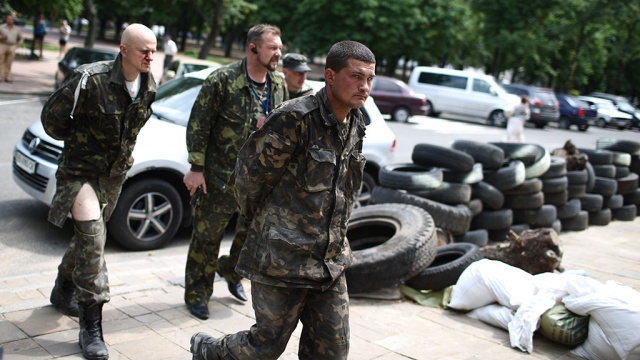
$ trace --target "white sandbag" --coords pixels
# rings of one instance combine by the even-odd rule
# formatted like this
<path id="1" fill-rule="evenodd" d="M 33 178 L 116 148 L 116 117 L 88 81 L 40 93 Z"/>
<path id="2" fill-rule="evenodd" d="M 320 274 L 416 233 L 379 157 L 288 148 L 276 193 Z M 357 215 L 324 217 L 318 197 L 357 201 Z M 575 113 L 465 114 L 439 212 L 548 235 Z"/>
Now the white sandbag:
<path id="1" fill-rule="evenodd" d="M 594 360 L 620 360 L 620 358 L 602 330 L 595 320 L 590 318 L 588 326 L 588 335 L 586 341 L 571 351 L 572 354 L 585 359 Z"/>
<path id="2" fill-rule="evenodd" d="M 537 291 L 553 291 L 556 295 L 556 301 L 560 302 L 562 298 L 571 293 L 590 293 L 601 284 L 596 280 L 574 272 L 556 273 L 545 272 L 539 274 L 533 275 L 534 283 L 536 287 Z"/>
<path id="3" fill-rule="evenodd" d="M 497 304 L 491 304 L 473 310 L 467 313 L 466 315 L 471 318 L 476 319 L 496 327 L 508 330 L 508 326 L 509 322 L 513 319 L 514 313 L 509 307 L 504 306 Z"/>
<path id="4" fill-rule="evenodd" d="M 459 278 L 453 291 L 451 300 L 448 306 L 455 309 L 464 310 L 473 310 L 496 302 L 513 310 L 517 310 L 520 305 L 535 295 L 535 286 L 532 275 L 519 268 L 511 266 L 500 261 L 487 259 L 483 259 L 474 262 L 465 269 Z"/>
<path id="5" fill-rule="evenodd" d="M 539 327 L 540 319 L 542 315 L 556 304 L 556 297 L 554 291 L 539 291 L 536 295 L 525 302 L 519 307 L 511 322 L 509 322 L 508 327 L 511 346 L 530 353 L 533 351 L 533 334 Z"/>
<path id="6" fill-rule="evenodd" d="M 609 282 L 603 285 L 597 286 L 589 293 L 583 291 L 578 294 L 572 294 L 563 298 L 563 302 L 568 309 L 577 314 L 590 316 L 589 336 L 582 346 L 586 348 L 602 346 L 600 343 L 592 343 L 591 329 L 593 321 L 600 327 L 607 343 L 615 350 L 616 357 L 606 351 L 606 359 L 637 359 L 640 352 L 640 305 L 640 293 L 629 287 Z M 606 348 L 601 351 L 605 352 Z"/>

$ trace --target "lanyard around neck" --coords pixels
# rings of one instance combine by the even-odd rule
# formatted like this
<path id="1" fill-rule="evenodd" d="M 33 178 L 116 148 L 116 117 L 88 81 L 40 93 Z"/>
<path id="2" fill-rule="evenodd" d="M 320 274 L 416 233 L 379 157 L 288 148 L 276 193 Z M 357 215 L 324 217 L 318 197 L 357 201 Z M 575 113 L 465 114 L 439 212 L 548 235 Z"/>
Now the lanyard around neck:
<path id="1" fill-rule="evenodd" d="M 247 79 L 250 87 L 253 93 L 259 101 L 265 110 L 265 115 L 268 116 L 269 112 L 270 90 L 270 76 L 267 72 L 266 97 L 266 102 L 265 100 L 264 102 L 255 89 L 253 85 L 253 83 L 249 75 L 248 70 L 248 66 L 246 62 L 245 63 L 245 67 Z"/>

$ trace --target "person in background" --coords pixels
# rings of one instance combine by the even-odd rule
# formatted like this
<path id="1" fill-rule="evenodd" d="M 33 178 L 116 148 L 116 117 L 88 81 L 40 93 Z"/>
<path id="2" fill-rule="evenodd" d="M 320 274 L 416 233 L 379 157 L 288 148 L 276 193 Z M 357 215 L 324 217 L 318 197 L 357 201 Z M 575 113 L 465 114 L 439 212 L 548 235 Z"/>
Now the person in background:
<path id="1" fill-rule="evenodd" d="M 234 195 L 236 158 L 239 150 L 251 133 L 262 126 L 267 115 L 288 97 L 284 80 L 276 71 L 281 55 L 282 44 L 280 29 L 272 25 L 260 24 L 251 28 L 247 35 L 247 51 L 244 59 L 215 70 L 206 79 L 192 108 L 187 128 L 187 146 L 191 168 L 184 177 L 184 182 L 191 195 L 201 194 L 196 201 L 192 235 L 186 263 L 184 300 L 191 314 L 200 319 L 207 319 L 209 315 L 208 303 L 212 294 L 216 271 L 226 279 L 230 293 L 242 302 L 247 300 L 241 281 L 242 277 L 235 272 L 237 259 L 246 237 L 247 226 L 243 215 L 237 218 L 235 233 L 229 256 L 218 257 L 225 229 L 237 210 L 237 204 Z"/>
<path id="2" fill-rule="evenodd" d="M 59 29 L 60 36 L 59 43 L 60 46 L 59 55 L 58 59 L 62 58 L 66 52 L 66 46 L 70 38 L 71 31 L 71 27 L 68 24 L 67 20 L 63 20 L 61 25 Z"/>
<path id="3" fill-rule="evenodd" d="M 35 56 L 35 49 L 39 47 L 39 54 L 40 52 L 39 58 L 41 59 L 43 56 L 43 46 L 44 38 L 46 34 L 46 25 L 43 14 L 40 14 L 35 22 L 34 21 L 33 35 L 32 56 L 36 57 Z"/>
<path id="4" fill-rule="evenodd" d="M 75 70 L 71 78 L 49 97 L 42 110 L 41 119 L 46 132 L 54 138 L 65 142 L 56 174 L 56 190 L 49 212 L 49 221 L 56 226 L 62 227 L 70 213 L 74 228 L 74 234 L 58 268 L 58 274 L 50 296 L 51 305 L 66 315 L 79 317 L 79 342 L 86 359 L 107 359 L 109 355 L 103 338 L 102 325 L 102 305 L 110 300 L 108 275 L 104 255 L 104 248 L 106 240 L 106 225 L 115 207 L 128 171 L 133 163 L 132 154 L 138 134 L 152 113 L 151 106 L 156 94 L 156 85 L 150 70 L 156 48 L 156 37 L 150 29 L 141 24 L 132 24 L 123 33 L 120 45 L 120 53 L 114 61 L 93 63 L 82 66 Z M 76 104 L 75 97 L 76 88 L 79 92 Z"/>
<path id="5" fill-rule="evenodd" d="M 165 70 L 170 66 L 173 60 L 174 55 L 177 54 L 178 51 L 176 43 L 174 42 L 169 34 L 166 34 L 164 40 L 164 51 L 165 55 L 164 59 L 163 68 Z"/>
<path id="6" fill-rule="evenodd" d="M 5 82 L 12 83 L 11 70 L 16 51 L 22 44 L 23 38 L 22 32 L 14 26 L 14 19 L 12 15 L 7 15 L 5 24 L 0 25 L 0 78 L 3 77 Z"/>
<path id="7" fill-rule="evenodd" d="M 282 57 L 283 66 L 283 71 L 289 94 L 289 98 L 292 99 L 313 93 L 312 87 L 305 82 L 308 73 L 312 69 L 308 66 L 306 57 L 303 54 L 289 53 Z"/>
<path id="8" fill-rule="evenodd" d="M 365 45 L 354 41 L 343 41 L 333 45 L 327 54 L 324 74 L 326 86 L 317 93 L 287 102 L 271 113 L 264 126 L 252 133 L 237 156 L 235 194 L 242 214 L 251 225 L 236 268 L 241 275 L 251 280 L 251 291 L 256 322 L 250 329 L 216 339 L 204 333 L 195 333 L 189 346 L 195 360 L 240 359 L 279 359 L 298 323 L 302 323 L 298 354 L 299 359 L 347 359 L 349 350 L 349 302 L 345 272 L 353 259 L 346 235 L 348 222 L 357 192 L 361 185 L 365 161 L 362 150 L 366 122 L 360 110 L 369 95 L 375 73 L 375 56 Z"/>
<path id="9" fill-rule="evenodd" d="M 528 98 L 525 94 L 521 98 L 521 102 L 516 106 L 512 115 L 508 120 L 507 125 L 507 135 L 506 142 L 522 143 L 525 141 L 524 130 L 524 123 L 529 119 L 530 113 Z"/>

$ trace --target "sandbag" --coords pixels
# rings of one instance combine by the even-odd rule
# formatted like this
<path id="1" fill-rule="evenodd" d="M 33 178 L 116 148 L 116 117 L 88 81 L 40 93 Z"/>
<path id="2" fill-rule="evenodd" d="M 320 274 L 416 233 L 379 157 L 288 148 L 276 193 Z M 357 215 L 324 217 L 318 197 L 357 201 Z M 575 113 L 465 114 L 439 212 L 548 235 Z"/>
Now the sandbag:
<path id="1" fill-rule="evenodd" d="M 514 312 L 508 307 L 497 304 L 491 304 L 473 310 L 465 314 L 469 317 L 486 323 L 496 327 L 508 330 L 508 324 L 513 320 Z"/>
<path id="2" fill-rule="evenodd" d="M 589 317 L 575 314 L 567 309 L 564 304 L 557 304 L 543 314 L 540 320 L 540 333 L 546 338 L 557 343 L 570 346 L 575 347 L 581 344 L 587 339 L 589 322 Z"/>

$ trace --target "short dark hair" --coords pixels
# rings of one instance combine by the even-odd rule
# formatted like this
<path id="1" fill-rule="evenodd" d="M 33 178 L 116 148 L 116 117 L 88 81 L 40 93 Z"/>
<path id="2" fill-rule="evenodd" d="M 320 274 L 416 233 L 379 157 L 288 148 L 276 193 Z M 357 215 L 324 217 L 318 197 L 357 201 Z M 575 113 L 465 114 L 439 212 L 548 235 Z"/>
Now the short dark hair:
<path id="1" fill-rule="evenodd" d="M 281 31 L 277 26 L 266 24 L 260 24 L 254 26 L 250 28 L 247 34 L 247 40 L 246 45 L 253 43 L 257 46 L 262 44 L 263 40 L 262 35 L 265 33 L 271 33 L 278 36 L 281 36 Z"/>
<path id="2" fill-rule="evenodd" d="M 354 41 L 347 40 L 336 43 L 332 46 L 328 52 L 325 65 L 325 69 L 329 68 L 337 72 L 349 65 L 348 62 L 350 59 L 354 59 L 368 63 L 376 64 L 375 57 L 371 50 L 361 43 Z"/>

